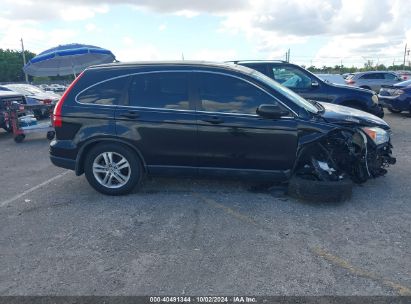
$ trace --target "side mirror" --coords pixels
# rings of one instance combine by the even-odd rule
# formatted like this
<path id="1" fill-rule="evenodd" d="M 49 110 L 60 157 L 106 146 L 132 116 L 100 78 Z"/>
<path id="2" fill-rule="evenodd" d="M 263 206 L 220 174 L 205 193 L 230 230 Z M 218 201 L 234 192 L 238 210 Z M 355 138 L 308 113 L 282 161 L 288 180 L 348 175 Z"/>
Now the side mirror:
<path id="1" fill-rule="evenodd" d="M 268 104 L 262 104 L 257 108 L 256 113 L 262 117 L 267 118 L 276 119 L 289 115 L 289 111 L 284 110 L 280 107 L 278 105 Z"/>
<path id="2" fill-rule="evenodd" d="M 314 80 L 311 82 L 311 87 L 319 87 L 319 85 L 318 81 Z"/>

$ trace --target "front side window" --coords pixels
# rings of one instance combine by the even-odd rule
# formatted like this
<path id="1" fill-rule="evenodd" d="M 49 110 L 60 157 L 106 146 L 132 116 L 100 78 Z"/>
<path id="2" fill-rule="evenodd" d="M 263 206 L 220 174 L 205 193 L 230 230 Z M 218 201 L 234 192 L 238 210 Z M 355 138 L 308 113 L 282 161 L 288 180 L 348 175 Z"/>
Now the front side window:
<path id="1" fill-rule="evenodd" d="M 128 77 L 117 78 L 108 80 L 97 84 L 88 88 L 82 92 L 77 96 L 77 101 L 81 103 L 93 104 L 108 105 L 120 105 L 124 103 L 124 97 L 125 87 L 128 82 Z"/>
<path id="2" fill-rule="evenodd" d="M 275 81 L 286 87 L 293 89 L 307 89 L 312 87 L 312 82 L 311 78 L 306 75 L 298 69 L 291 67 L 283 67 L 273 67 L 273 77 Z"/>
<path id="3" fill-rule="evenodd" d="M 140 74 L 133 77 L 130 84 L 129 91 L 129 103 L 131 106 L 135 106 L 151 108 L 176 109 L 181 110 L 186 110 L 190 109 L 190 105 L 188 95 L 188 82 L 187 73 L 177 72 L 168 72 L 166 73 L 156 73 Z"/>
<path id="4" fill-rule="evenodd" d="M 395 74 L 387 73 L 385 73 L 384 76 L 385 79 L 388 80 L 394 80 L 398 78 Z"/>
<path id="5" fill-rule="evenodd" d="M 264 104 L 272 104 L 276 102 L 272 97 L 260 89 L 245 81 L 231 76 L 208 73 L 199 73 L 198 76 L 199 90 L 199 94 L 201 102 L 201 110 L 209 112 L 220 112 L 246 114 L 256 114 L 256 111 L 259 105 Z"/>

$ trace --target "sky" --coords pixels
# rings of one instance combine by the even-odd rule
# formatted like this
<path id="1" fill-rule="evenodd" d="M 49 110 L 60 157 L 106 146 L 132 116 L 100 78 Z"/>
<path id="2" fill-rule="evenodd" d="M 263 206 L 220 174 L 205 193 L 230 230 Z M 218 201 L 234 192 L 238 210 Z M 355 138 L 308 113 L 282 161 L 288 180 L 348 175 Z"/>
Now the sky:
<path id="1" fill-rule="evenodd" d="M 285 59 L 285 54 L 290 48 L 290 61 L 302 65 L 329 66 L 340 65 L 361 67 L 369 60 L 376 64 L 402 64 L 406 42 L 411 49 L 411 0 L 230 0 L 25 0 L 0 0 L 0 48 L 21 50 L 20 38 L 23 38 L 25 49 L 37 53 L 58 45 L 72 43 L 90 44 L 111 50 L 119 61 L 164 60 L 208 60 L 213 61 L 267 59 Z"/>

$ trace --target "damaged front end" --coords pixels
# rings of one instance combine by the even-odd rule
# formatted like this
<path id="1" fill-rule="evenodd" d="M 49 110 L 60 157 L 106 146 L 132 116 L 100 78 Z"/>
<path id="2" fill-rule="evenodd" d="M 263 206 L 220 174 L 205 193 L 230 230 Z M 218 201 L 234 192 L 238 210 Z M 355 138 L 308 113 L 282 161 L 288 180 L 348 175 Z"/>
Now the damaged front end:
<path id="1" fill-rule="evenodd" d="M 295 175 L 307 179 L 325 181 L 336 181 L 348 178 L 357 183 L 363 183 L 369 179 L 384 175 L 387 171 L 386 168 L 390 165 L 395 164 L 396 160 L 392 155 L 392 147 L 388 131 L 376 127 L 372 128 L 362 127 L 341 127 L 334 129 L 323 135 L 310 141 L 301 144 L 297 156 L 296 164 L 293 171 Z"/>

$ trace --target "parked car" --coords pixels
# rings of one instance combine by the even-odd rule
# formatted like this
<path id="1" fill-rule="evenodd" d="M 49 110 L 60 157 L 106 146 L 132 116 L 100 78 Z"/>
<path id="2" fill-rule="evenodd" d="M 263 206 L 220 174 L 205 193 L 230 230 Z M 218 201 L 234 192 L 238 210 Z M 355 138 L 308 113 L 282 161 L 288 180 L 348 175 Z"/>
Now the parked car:
<path id="1" fill-rule="evenodd" d="M 327 102 L 347 106 L 368 112 L 382 118 L 384 114 L 382 107 L 378 103 L 378 98 L 376 94 L 368 90 L 333 84 L 325 81 L 303 68 L 297 65 L 282 61 L 234 61 L 234 63 L 249 67 L 262 73 L 297 93 L 306 99 L 312 99 L 318 101 Z"/>
<path id="2" fill-rule="evenodd" d="M 385 121 L 373 115 L 350 108 L 331 104 L 308 101 L 257 71 L 233 64 L 190 62 L 156 63 L 120 63 L 96 66 L 88 68 L 76 78 L 55 107 L 53 118 L 56 136 L 50 145 L 50 159 L 57 166 L 73 170 L 79 175 L 85 174 L 90 185 L 100 192 L 111 195 L 128 193 L 141 182 L 144 175 L 168 174 L 205 175 L 255 178 L 273 181 L 282 180 L 326 181 L 332 183 L 325 192 L 329 194 L 350 177 L 357 182 L 363 182 L 370 178 L 386 174 L 386 165 L 396 163 L 391 155 L 390 128 Z"/>
<path id="3" fill-rule="evenodd" d="M 58 84 L 50 84 L 49 86 L 48 84 L 48 89 L 54 92 L 64 92 L 66 90 L 66 86 Z"/>
<path id="4" fill-rule="evenodd" d="M 8 120 L 5 119 L 6 111 L 6 103 L 10 102 L 14 102 L 14 101 L 19 103 L 24 104 L 26 103 L 24 95 L 14 92 L 0 89 L 0 128 L 4 128 L 7 132 L 11 132 L 12 128 Z"/>
<path id="5" fill-rule="evenodd" d="M 346 79 L 350 76 L 354 74 L 352 73 L 345 73 L 343 74 L 342 75 L 343 79 Z"/>
<path id="6" fill-rule="evenodd" d="M 27 84 L 9 84 L 1 86 L 6 89 L 17 92 L 21 94 L 25 95 L 27 104 L 32 105 L 46 105 L 48 104 L 55 105 L 61 96 L 53 92 L 48 92 L 41 89 L 33 85 Z M 45 109 L 37 110 L 33 111 L 36 116 L 40 118 L 49 117 L 49 112 L 47 108 L 43 108 Z"/>
<path id="7" fill-rule="evenodd" d="M 358 72 L 353 74 L 353 75 L 346 78 L 346 84 L 349 85 L 371 90 L 378 93 L 382 85 L 391 85 L 398 82 L 403 81 L 398 75 L 393 72 L 379 71 L 369 71 L 367 72 Z"/>
<path id="8" fill-rule="evenodd" d="M 380 91 L 379 96 L 381 102 L 383 106 L 387 108 L 390 112 L 395 113 L 401 113 L 402 111 L 406 111 L 411 112 L 411 80 L 407 80 L 399 83 L 397 83 L 391 86 L 383 86 Z"/>
<path id="9" fill-rule="evenodd" d="M 44 91 L 51 91 L 51 88 L 50 90 L 49 85 L 45 84 L 41 84 L 37 86 Z"/>
<path id="10" fill-rule="evenodd" d="M 411 71 L 397 71 L 395 72 L 402 80 L 406 80 L 411 79 Z"/>

